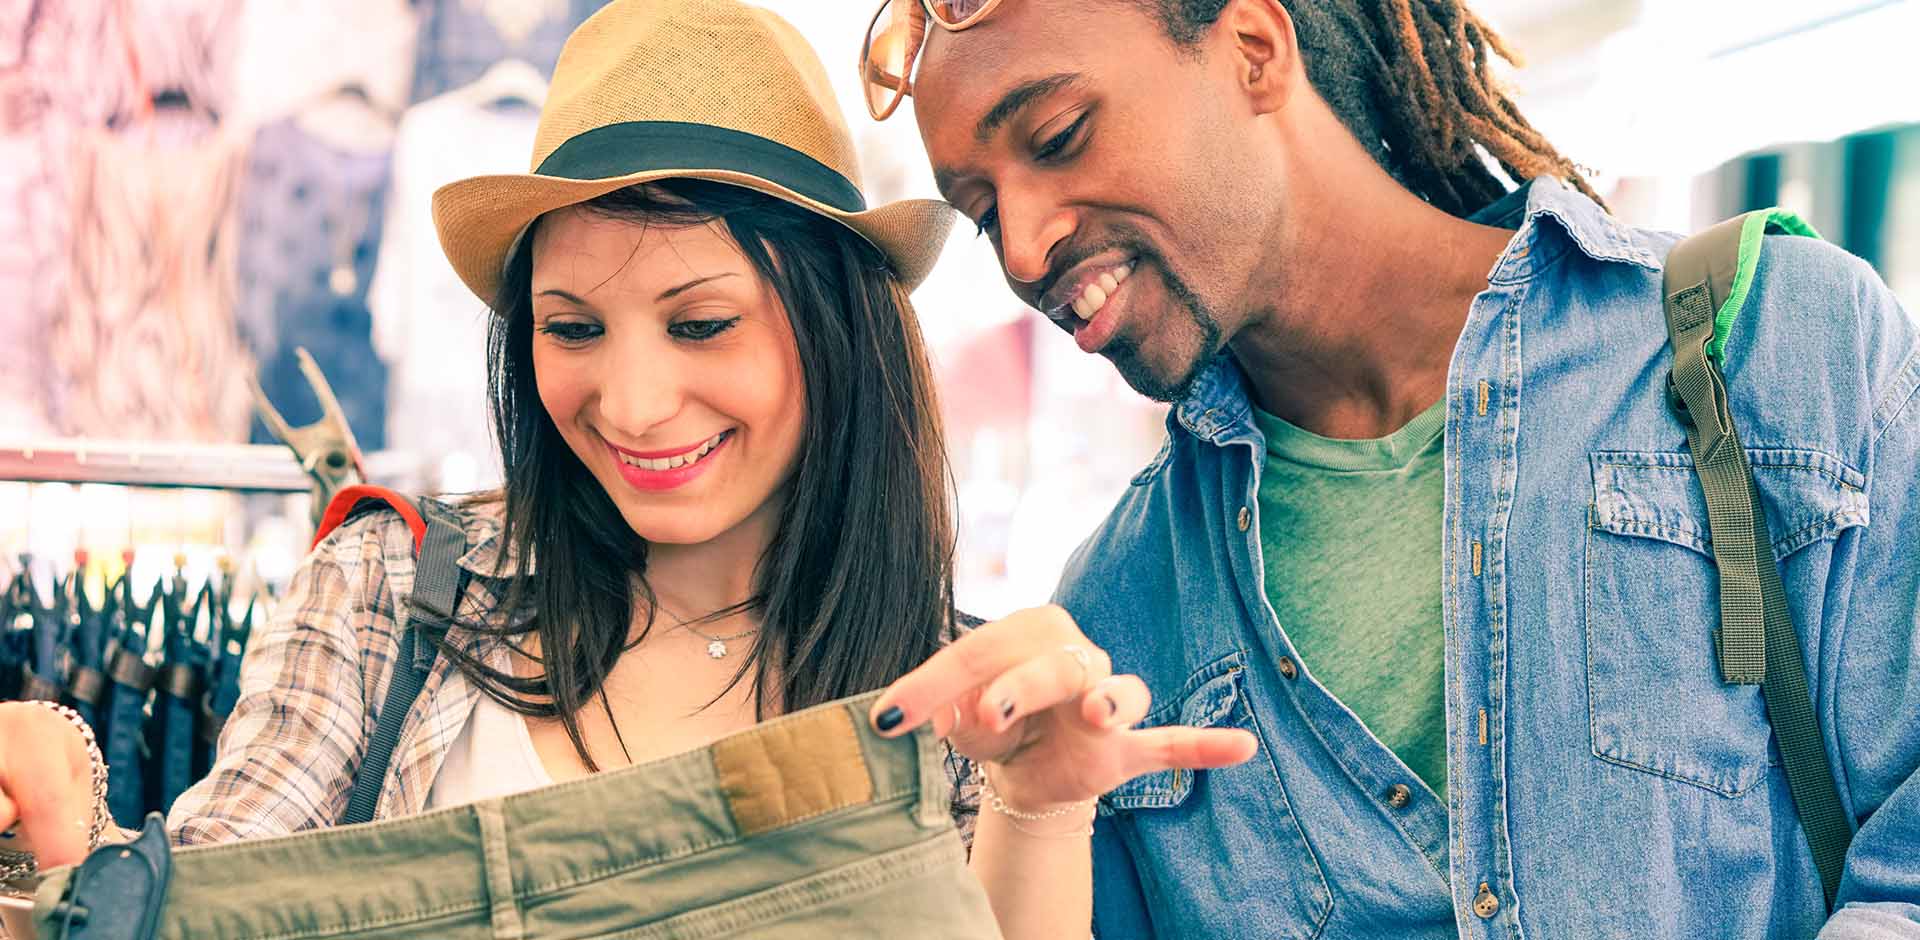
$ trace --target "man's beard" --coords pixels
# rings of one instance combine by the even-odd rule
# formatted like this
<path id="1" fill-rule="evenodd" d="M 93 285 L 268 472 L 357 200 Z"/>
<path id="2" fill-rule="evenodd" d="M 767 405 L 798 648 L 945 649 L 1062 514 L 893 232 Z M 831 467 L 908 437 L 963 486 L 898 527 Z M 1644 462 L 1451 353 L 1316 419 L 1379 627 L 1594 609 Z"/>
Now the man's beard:
<path id="1" fill-rule="evenodd" d="M 1123 335 L 1115 336 L 1102 351 L 1129 385 L 1142 395 L 1159 402 L 1174 403 L 1187 397 L 1204 366 L 1221 347 L 1222 328 L 1218 316 L 1158 256 L 1142 253 L 1139 258 L 1143 264 L 1150 257 L 1179 313 L 1183 312 L 1196 340 L 1187 361 L 1178 364 L 1175 375 L 1163 375 L 1142 358 L 1138 339 Z M 1167 323 L 1157 339 L 1164 345 L 1170 345 L 1178 340 L 1183 332 L 1176 323 Z"/>

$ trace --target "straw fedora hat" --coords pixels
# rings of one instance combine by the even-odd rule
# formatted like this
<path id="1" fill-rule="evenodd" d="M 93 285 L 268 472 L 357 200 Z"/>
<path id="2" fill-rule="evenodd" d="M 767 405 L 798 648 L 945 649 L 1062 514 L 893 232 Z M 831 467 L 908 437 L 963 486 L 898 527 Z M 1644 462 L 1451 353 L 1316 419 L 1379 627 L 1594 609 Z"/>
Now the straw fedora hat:
<path id="1" fill-rule="evenodd" d="M 731 0 L 614 0 L 586 20 L 566 41 L 541 113 L 529 174 L 479 176 L 443 186 L 433 196 L 433 215 L 443 250 L 462 280 L 484 301 L 494 302 L 509 252 L 523 232 L 539 215 L 637 184 L 667 178 L 700 178 L 746 187 L 812 210 L 844 224 L 881 250 L 909 290 L 931 270 L 954 219 L 953 209 L 936 200 L 907 200 L 870 208 L 861 194 L 855 149 L 828 78 L 815 52 L 792 26 L 771 12 Z"/>

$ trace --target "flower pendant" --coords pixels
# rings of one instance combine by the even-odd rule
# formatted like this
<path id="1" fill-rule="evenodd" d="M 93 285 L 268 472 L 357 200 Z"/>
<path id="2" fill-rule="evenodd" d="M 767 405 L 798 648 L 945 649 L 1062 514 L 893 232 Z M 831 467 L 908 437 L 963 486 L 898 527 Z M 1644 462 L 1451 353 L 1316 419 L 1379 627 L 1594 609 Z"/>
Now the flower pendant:
<path id="1" fill-rule="evenodd" d="M 707 654 L 714 659 L 722 659 L 727 655 L 728 649 L 724 642 L 717 640 L 711 640 L 707 647 Z"/>

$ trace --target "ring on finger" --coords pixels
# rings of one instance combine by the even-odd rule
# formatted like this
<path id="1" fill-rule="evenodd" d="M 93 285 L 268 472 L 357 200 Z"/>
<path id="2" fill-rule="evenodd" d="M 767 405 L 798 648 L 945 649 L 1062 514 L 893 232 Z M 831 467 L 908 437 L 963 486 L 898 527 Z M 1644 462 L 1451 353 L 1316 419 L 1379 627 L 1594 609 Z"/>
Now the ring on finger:
<path id="1" fill-rule="evenodd" d="M 1081 679 L 1078 689 L 1078 693 L 1084 693 L 1092 686 L 1092 656 L 1090 651 L 1082 645 L 1065 645 L 1061 650 L 1071 656 L 1080 669 L 1081 673 Z"/>

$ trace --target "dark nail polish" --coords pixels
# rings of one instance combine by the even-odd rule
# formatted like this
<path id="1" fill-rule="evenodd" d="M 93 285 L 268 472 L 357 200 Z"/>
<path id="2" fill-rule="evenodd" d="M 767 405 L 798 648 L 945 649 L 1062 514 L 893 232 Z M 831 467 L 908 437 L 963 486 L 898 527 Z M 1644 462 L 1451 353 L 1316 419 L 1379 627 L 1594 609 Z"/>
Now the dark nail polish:
<path id="1" fill-rule="evenodd" d="M 1015 709 L 1015 703 L 1010 699 L 1002 702 L 1000 708 L 1000 714 L 1003 720 L 1010 719 L 1014 713 Z"/>
<path id="2" fill-rule="evenodd" d="M 904 718 L 904 712 L 899 706 L 893 706 L 882 712 L 875 720 L 875 727 L 882 732 L 888 732 L 900 725 Z"/>

